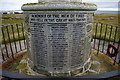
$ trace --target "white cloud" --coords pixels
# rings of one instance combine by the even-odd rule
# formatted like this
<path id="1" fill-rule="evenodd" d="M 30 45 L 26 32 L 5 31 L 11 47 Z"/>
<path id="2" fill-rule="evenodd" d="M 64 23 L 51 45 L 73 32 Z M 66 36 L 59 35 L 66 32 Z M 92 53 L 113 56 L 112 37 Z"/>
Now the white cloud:
<path id="1" fill-rule="evenodd" d="M 38 2 L 38 0 L 0 0 L 0 3 L 29 3 Z"/>
<path id="2" fill-rule="evenodd" d="M 0 10 L 20 10 L 22 5 L 26 3 L 36 3 L 39 1 L 37 0 L 0 0 Z M 102 9 L 106 10 L 103 8 L 112 8 L 110 9 L 114 8 L 118 8 L 118 1 L 120 0 L 81 0 L 84 2 L 90 3 L 91 2 L 97 4 L 98 8 L 98 10 Z"/>
<path id="3" fill-rule="evenodd" d="M 0 10 L 20 10 L 22 5 L 26 3 L 35 3 L 39 1 L 37 0 L 0 0 Z"/>
<path id="4" fill-rule="evenodd" d="M 118 11 L 118 4 L 119 0 L 81 0 L 84 2 L 91 3 L 95 3 L 97 6 L 97 10 L 108 11 Z"/>

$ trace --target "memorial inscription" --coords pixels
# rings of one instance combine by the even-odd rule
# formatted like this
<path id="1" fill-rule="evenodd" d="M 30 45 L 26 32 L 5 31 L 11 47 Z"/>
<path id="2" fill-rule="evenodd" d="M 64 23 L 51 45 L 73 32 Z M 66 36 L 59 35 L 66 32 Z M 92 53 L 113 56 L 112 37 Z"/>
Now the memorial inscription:
<path id="1" fill-rule="evenodd" d="M 43 23 L 73 23 L 78 22 L 76 23 L 82 22 L 86 22 L 87 18 L 86 19 L 87 15 L 88 14 L 30 14 L 30 22 L 34 22 Z"/>
<path id="2" fill-rule="evenodd" d="M 80 65 L 84 62 L 82 58 L 83 56 L 82 57 L 84 50 L 84 40 L 86 36 L 86 26 L 85 28 L 87 21 L 87 16 L 90 14 L 67 14 L 44 14 L 36 13 L 38 14 L 33 13 L 35 14 L 29 14 L 30 29 L 31 37 L 32 38 L 33 38 L 31 42 L 33 42 L 32 49 L 36 54 L 37 64 L 42 65 L 38 67 L 44 68 L 43 67 L 43 65 L 45 69 L 45 66 L 50 63 L 47 63 L 47 58 L 48 56 L 52 56 L 53 57 L 49 60 L 52 62 L 52 65 L 49 65 L 49 67 L 53 67 L 56 70 L 61 70 L 64 66 L 66 70 L 69 62 L 70 61 L 66 58 L 70 58 L 68 57 L 71 56 L 71 68 L 73 68 Z M 71 52 L 69 51 L 72 50 Z M 39 50 L 38 48 L 39 46 Z M 50 52 L 52 53 L 49 53 Z M 73 53 L 75 54 L 72 54 Z M 59 66 L 61 67 L 58 67 Z"/>

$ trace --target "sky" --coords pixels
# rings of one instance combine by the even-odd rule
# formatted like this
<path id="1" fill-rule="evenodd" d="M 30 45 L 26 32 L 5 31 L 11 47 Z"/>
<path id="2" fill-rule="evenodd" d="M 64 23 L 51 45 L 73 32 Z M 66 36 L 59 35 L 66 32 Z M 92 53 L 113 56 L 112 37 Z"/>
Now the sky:
<path id="1" fill-rule="evenodd" d="M 21 10 L 21 6 L 26 3 L 36 3 L 39 1 L 37 0 L 0 0 L 0 10 Z M 82 0 L 82 2 L 93 3 L 95 3 L 97 5 L 98 9 L 99 10 L 112 11 L 118 11 L 118 3 L 120 3 L 120 1 L 118 0 Z"/>

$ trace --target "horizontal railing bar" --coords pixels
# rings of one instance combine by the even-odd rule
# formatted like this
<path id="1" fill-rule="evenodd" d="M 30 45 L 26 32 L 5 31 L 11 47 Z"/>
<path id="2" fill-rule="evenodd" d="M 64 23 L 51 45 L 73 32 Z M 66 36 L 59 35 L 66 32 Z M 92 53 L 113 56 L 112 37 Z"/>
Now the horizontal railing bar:
<path id="1" fill-rule="evenodd" d="M 38 76 L 28 75 L 24 75 L 19 73 L 15 73 L 4 70 L 0 70 L 0 74 L 1 73 L 3 74 L 1 76 L 6 78 L 13 79 L 23 79 L 28 78 L 32 78 L 36 79 L 34 78 L 45 79 L 56 79 L 54 80 L 59 79 L 60 79 L 60 77 L 44 77 Z M 97 79 L 106 78 L 110 78 L 120 76 L 120 70 L 116 70 L 114 71 L 109 72 L 98 74 L 92 75 L 88 75 L 77 77 L 63 77 L 61 78 L 67 80 L 65 79 L 72 79 L 70 80 L 75 79 L 89 78 Z"/>
<path id="2" fill-rule="evenodd" d="M 12 25 L 21 24 L 21 23 L 13 23 L 11 24 L 2 24 L 1 27 L 8 26 Z M 24 23 L 22 23 L 22 24 L 23 24 Z"/>
<path id="3" fill-rule="evenodd" d="M 112 24 L 105 23 L 101 22 L 92 22 L 95 23 L 106 24 L 109 26 L 111 26 Z M 120 26 L 118 25 L 114 25 L 115 26 Z"/>
<path id="4" fill-rule="evenodd" d="M 82 76 L 82 78 L 110 78 L 120 76 L 120 70 L 115 70 L 113 71 L 104 73 L 93 75 L 86 76 Z"/>

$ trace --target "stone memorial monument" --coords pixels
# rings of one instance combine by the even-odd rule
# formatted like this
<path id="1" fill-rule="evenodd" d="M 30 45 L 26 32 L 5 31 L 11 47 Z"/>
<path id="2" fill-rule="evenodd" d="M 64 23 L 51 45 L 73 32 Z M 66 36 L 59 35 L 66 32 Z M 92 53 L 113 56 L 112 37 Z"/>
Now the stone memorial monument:
<path id="1" fill-rule="evenodd" d="M 28 60 L 31 67 L 32 68 L 36 71 L 40 73 L 44 73 L 49 74 L 52 76 L 59 76 L 61 75 L 66 76 L 70 76 L 73 72 L 79 70 L 83 70 L 81 71 L 88 69 L 90 64 L 90 60 L 91 42 L 92 24 L 94 11 L 97 9 L 95 4 L 82 3 L 81 0 L 39 0 L 39 3 L 31 3 L 25 4 L 21 7 L 24 12 L 25 23 L 26 33 L 27 42 L 28 54 Z"/>

